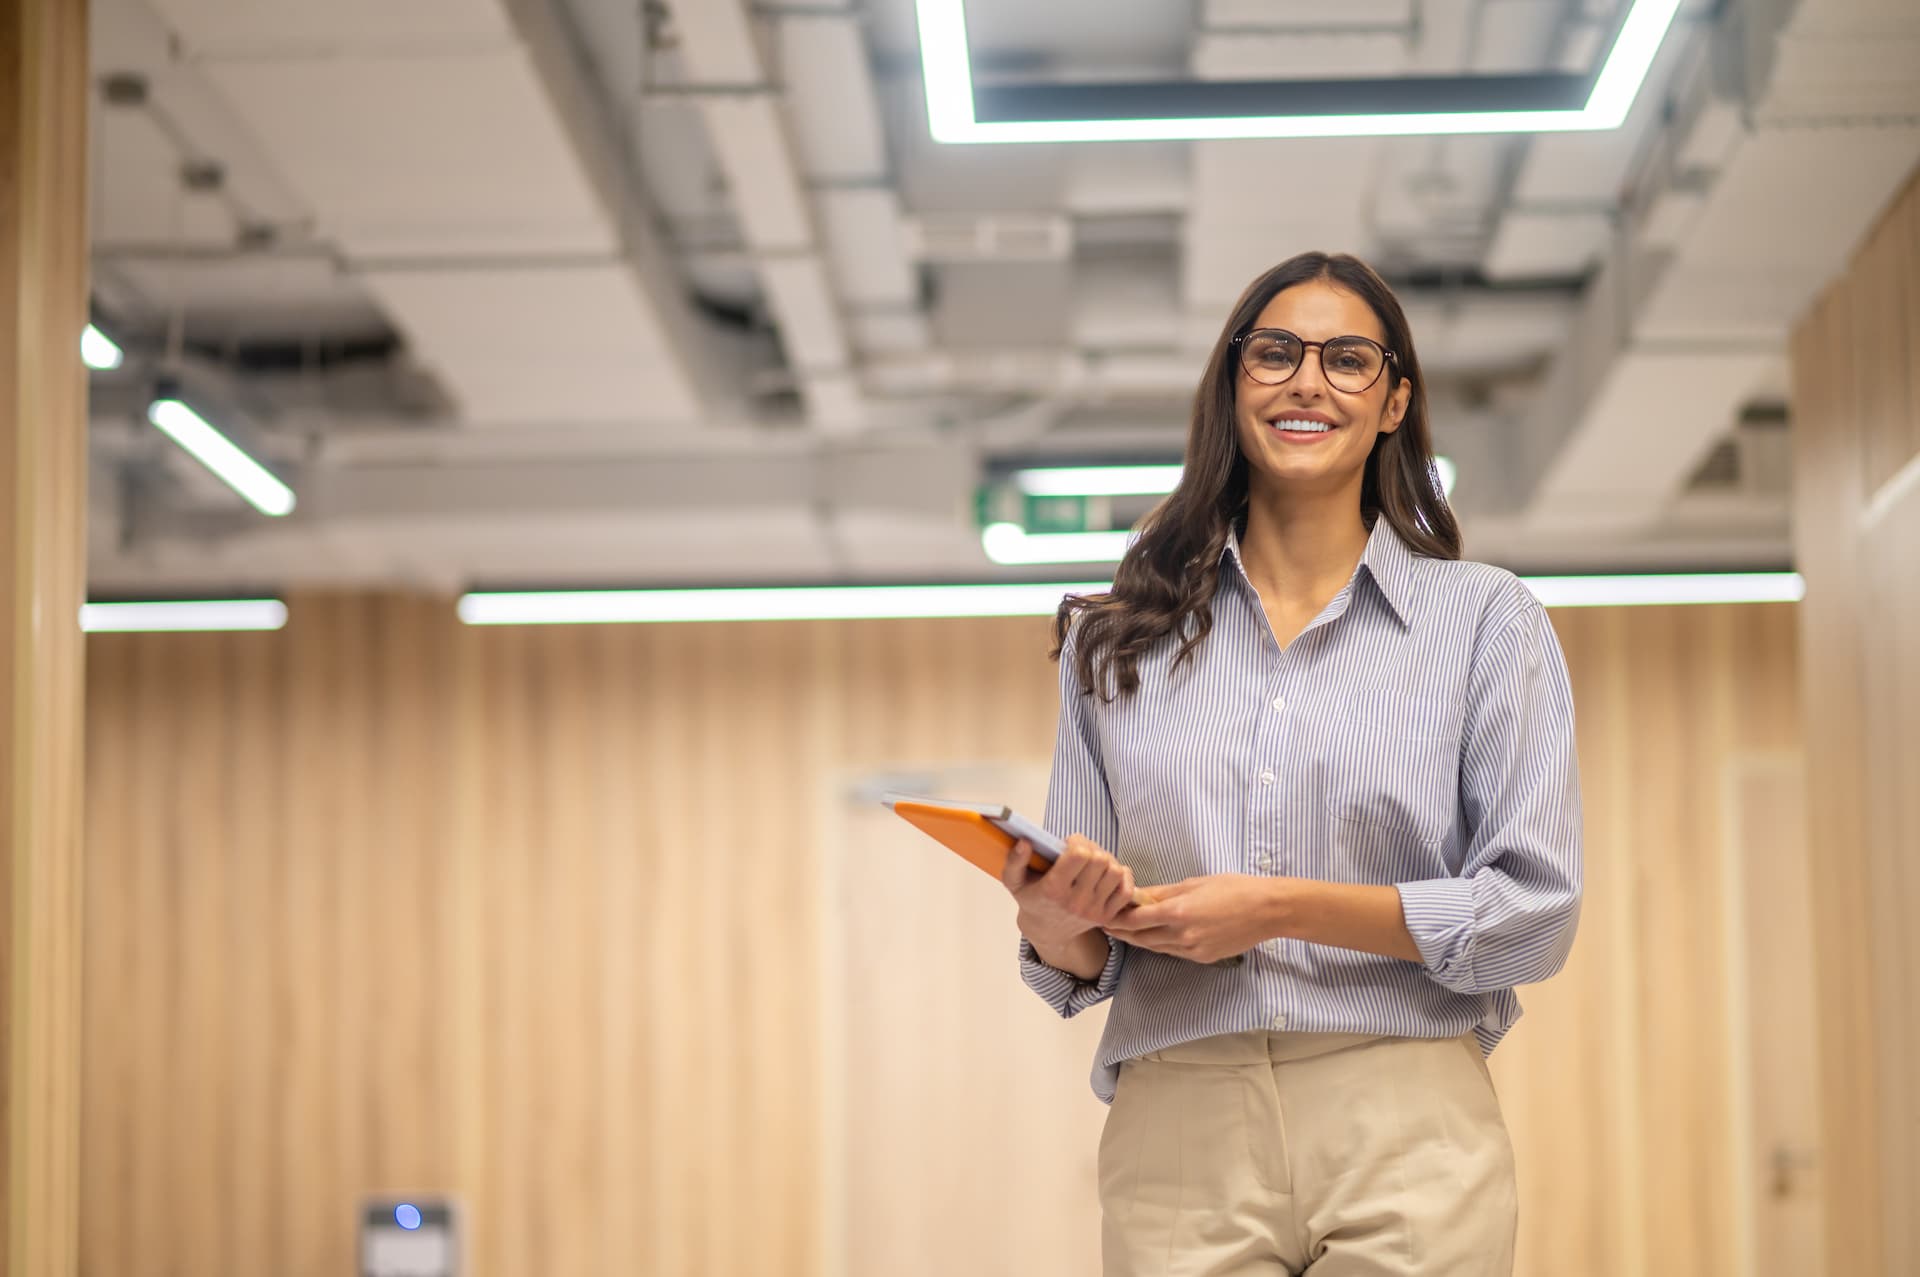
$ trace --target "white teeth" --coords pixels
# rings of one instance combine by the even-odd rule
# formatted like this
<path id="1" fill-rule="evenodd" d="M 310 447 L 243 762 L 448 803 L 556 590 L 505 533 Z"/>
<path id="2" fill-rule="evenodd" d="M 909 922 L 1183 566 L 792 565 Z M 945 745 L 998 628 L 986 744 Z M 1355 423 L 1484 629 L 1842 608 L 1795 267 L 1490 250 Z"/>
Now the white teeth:
<path id="1" fill-rule="evenodd" d="M 1275 428 L 1301 432 L 1325 432 L 1333 428 L 1326 423 L 1317 421 L 1301 419 L 1286 419 L 1282 418 L 1271 423 Z"/>

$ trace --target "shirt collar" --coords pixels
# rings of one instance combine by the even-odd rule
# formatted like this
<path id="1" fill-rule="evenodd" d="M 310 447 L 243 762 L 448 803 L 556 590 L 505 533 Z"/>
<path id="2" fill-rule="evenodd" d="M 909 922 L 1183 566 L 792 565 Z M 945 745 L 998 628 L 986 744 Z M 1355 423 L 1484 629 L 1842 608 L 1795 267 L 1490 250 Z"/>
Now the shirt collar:
<path id="1" fill-rule="evenodd" d="M 1359 566 L 1374 583 L 1377 592 L 1403 626 L 1411 625 L 1411 608 L 1414 591 L 1415 558 L 1388 519 L 1382 515 L 1377 517 Z M 1247 578 L 1236 524 L 1230 524 L 1225 551 L 1244 580 Z"/>

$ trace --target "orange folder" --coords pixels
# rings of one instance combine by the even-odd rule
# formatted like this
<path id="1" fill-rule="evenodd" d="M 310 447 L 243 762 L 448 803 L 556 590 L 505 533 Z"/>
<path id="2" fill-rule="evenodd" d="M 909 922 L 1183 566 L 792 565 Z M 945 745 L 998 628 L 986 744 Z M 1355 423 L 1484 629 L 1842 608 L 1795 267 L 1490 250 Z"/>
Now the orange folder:
<path id="1" fill-rule="evenodd" d="M 1015 818 L 1007 808 L 983 809 L 970 805 L 895 797 L 887 803 L 897 814 L 990 875 L 998 879 L 1008 852 L 1017 840 L 1016 835 L 996 822 L 990 815 L 1007 822 Z M 1037 843 L 1028 865 L 1033 872 L 1042 873 L 1052 865 L 1052 859 L 1042 854 Z"/>
<path id="2" fill-rule="evenodd" d="M 1035 849 L 1028 864 L 1035 873 L 1044 872 L 1064 849 L 1064 841 L 1004 806 L 889 794 L 881 800 L 894 812 L 997 880 L 1008 851 L 1021 836 L 1029 839 Z M 1242 965 L 1245 955 L 1235 955 L 1210 964 L 1219 968 Z M 1152 902 L 1144 889 L 1136 888 L 1132 903 L 1137 906 Z"/>

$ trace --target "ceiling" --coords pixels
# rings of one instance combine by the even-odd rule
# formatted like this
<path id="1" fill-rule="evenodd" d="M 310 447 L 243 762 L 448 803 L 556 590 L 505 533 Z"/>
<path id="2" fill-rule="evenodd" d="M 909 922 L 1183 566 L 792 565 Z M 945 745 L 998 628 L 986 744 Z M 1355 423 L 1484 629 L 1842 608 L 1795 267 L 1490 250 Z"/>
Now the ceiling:
<path id="1" fill-rule="evenodd" d="M 1229 306 L 1252 275 L 1304 248 L 1357 252 L 1394 282 L 1414 327 L 1470 556 L 1529 571 L 1774 567 L 1788 562 L 1785 337 L 1920 157 L 1920 9 L 1907 0 L 1686 0 L 1624 125 L 1608 132 L 1506 136 L 953 146 L 929 139 L 912 0 L 332 0 L 95 0 L 92 226 L 95 315 L 130 357 L 93 381 L 91 575 L 96 598 L 342 585 L 418 588 L 1086 577 L 1086 566 L 998 568 L 982 553 L 973 497 L 985 474 L 1019 459 L 1177 460 L 1193 383 Z M 1617 0 L 1353 0 L 1338 9 L 1292 0 L 966 0 L 975 76 L 1036 81 L 1376 77 L 1590 69 L 1619 16 Z M 285 519 L 262 517 L 144 422 L 145 405 L 166 383 L 292 484 L 300 505 Z"/>

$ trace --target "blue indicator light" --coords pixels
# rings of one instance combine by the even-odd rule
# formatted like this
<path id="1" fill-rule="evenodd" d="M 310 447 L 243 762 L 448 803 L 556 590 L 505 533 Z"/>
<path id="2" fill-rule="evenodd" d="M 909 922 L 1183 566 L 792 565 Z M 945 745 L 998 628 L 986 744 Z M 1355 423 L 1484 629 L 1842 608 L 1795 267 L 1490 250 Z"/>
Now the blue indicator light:
<path id="1" fill-rule="evenodd" d="M 422 1215 L 418 1208 L 410 1204 L 401 1204 L 395 1208 L 394 1215 L 397 1222 L 401 1228 L 408 1230 L 417 1230 L 422 1224 Z"/>

